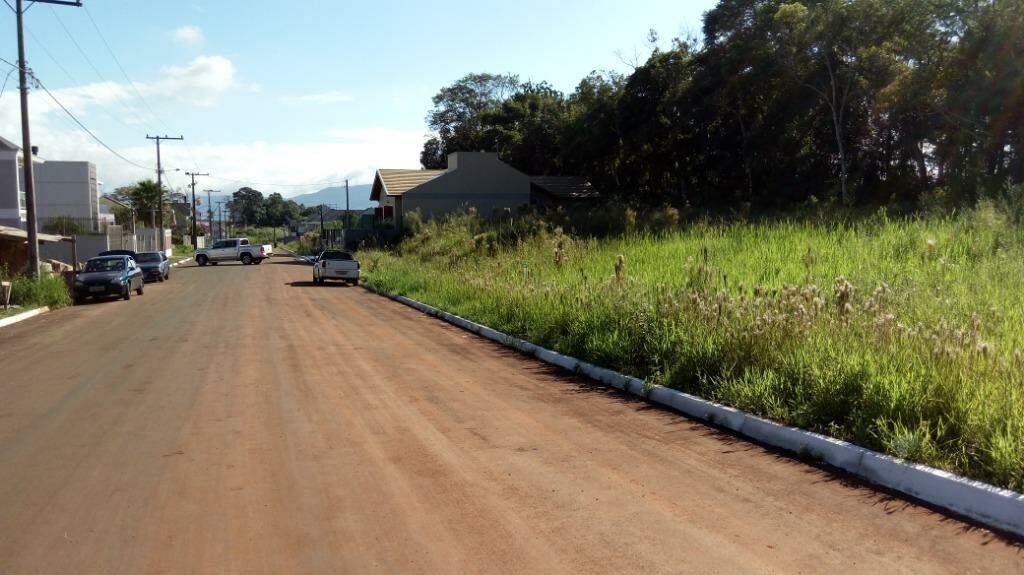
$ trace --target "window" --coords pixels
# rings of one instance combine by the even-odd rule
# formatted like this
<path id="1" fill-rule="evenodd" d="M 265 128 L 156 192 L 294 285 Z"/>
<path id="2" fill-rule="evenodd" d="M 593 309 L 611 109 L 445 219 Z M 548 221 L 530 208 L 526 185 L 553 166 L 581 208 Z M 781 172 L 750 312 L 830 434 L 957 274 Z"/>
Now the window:
<path id="1" fill-rule="evenodd" d="M 249 241 L 247 239 L 243 239 L 239 241 L 239 245 L 246 246 L 244 245 L 249 245 Z"/>
<path id="2" fill-rule="evenodd" d="M 124 259 L 120 258 L 102 258 L 89 260 L 86 264 L 85 272 L 106 272 L 121 271 L 125 269 L 124 265 L 125 265 Z"/>
<path id="3" fill-rule="evenodd" d="M 353 259 L 352 255 L 348 253 L 340 251 L 326 251 L 320 256 L 320 260 L 350 261 L 354 260 Z"/>

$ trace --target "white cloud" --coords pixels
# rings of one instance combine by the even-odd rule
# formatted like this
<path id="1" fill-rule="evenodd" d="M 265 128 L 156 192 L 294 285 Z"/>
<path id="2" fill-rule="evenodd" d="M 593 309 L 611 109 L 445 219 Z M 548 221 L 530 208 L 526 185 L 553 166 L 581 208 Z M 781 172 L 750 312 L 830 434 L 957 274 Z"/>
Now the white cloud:
<path id="1" fill-rule="evenodd" d="M 153 144 L 140 138 L 129 146 L 118 145 L 102 127 L 114 114 L 127 124 L 138 123 L 139 118 L 126 112 L 121 102 L 133 109 L 147 126 L 160 124 L 138 100 L 138 92 L 157 110 L 166 109 L 164 100 L 173 99 L 200 106 L 212 105 L 231 90 L 246 89 L 238 81 L 234 64 L 222 56 L 200 56 L 188 63 L 163 69 L 159 79 L 148 83 L 136 83 L 134 87 L 112 81 L 52 90 L 55 96 L 100 137 L 114 145 L 118 152 L 144 168 L 135 167 L 118 159 L 71 123 L 61 110 L 40 90 L 31 92 L 33 143 L 39 146 L 44 160 L 87 160 L 95 163 L 105 192 L 141 179 L 154 177 L 152 166 L 155 161 Z M 280 187 L 252 184 L 265 193 L 277 192 L 290 196 L 321 189 L 317 182 L 349 180 L 354 184 L 371 182 L 375 169 L 383 167 L 418 168 L 419 153 L 425 138 L 423 131 L 364 126 L 339 129 L 312 136 L 313 141 L 299 143 L 254 141 L 221 143 L 208 143 L 197 140 L 168 143 L 162 149 L 168 184 L 182 189 L 186 179 L 182 172 L 196 168 L 195 161 L 202 161 L 201 171 L 225 178 L 243 178 L 255 182 L 294 183 L 314 182 L 304 187 Z M 0 99 L 0 134 L 13 142 L 20 138 L 20 118 L 15 97 Z M 232 191 L 245 184 L 204 177 L 201 187 Z"/>
<path id="2" fill-rule="evenodd" d="M 236 70 L 231 60 L 221 56 L 199 56 L 186 66 L 171 66 L 163 69 L 163 78 L 151 91 L 171 95 L 181 100 L 202 106 L 212 106 L 223 93 L 236 86 L 235 74 Z"/>
<path id="3" fill-rule="evenodd" d="M 201 45 L 205 42 L 205 38 L 201 29 L 192 25 L 185 25 L 175 30 L 172 34 L 172 38 L 176 43 L 192 47 L 196 47 Z"/>
<path id="4" fill-rule="evenodd" d="M 283 101 L 298 102 L 323 103 L 328 103 L 349 102 L 355 100 L 352 96 L 343 92 L 337 91 L 330 91 L 326 92 L 298 95 L 282 96 Z"/>

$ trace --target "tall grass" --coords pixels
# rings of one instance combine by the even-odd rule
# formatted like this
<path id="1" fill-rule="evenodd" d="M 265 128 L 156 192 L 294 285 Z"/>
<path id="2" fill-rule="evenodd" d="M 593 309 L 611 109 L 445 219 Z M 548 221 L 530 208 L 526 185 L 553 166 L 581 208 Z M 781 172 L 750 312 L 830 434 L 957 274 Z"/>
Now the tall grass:
<path id="1" fill-rule="evenodd" d="M 47 306 L 51 308 L 63 307 L 71 304 L 71 297 L 66 283 L 60 275 L 50 274 L 43 274 L 40 279 L 36 280 L 24 274 L 9 274 L 5 266 L 0 266 L 0 279 L 11 282 L 11 303 L 26 309 Z"/>
<path id="2" fill-rule="evenodd" d="M 486 224 L 469 215 L 427 224 L 395 250 L 360 253 L 367 279 L 385 290 L 410 296 L 568 354 L 787 423 L 822 432 L 901 457 L 1024 491 L 1024 314 L 1024 233 L 990 205 L 968 213 L 953 217 L 891 221 L 883 215 L 838 225 L 790 221 L 754 224 L 697 224 L 674 231 L 678 218 L 668 213 L 661 232 L 636 231 L 603 240 L 570 236 L 546 222 L 526 217 Z"/>

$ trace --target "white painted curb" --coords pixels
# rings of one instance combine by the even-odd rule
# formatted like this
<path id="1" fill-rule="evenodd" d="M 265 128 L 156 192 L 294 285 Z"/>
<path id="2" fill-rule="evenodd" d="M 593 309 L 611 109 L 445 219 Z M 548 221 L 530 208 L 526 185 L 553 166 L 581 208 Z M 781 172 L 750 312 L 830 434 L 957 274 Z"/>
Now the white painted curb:
<path id="1" fill-rule="evenodd" d="M 187 258 L 179 261 L 172 264 L 171 265 L 170 267 L 177 267 L 192 261 L 193 257 L 189 257 Z"/>
<path id="2" fill-rule="evenodd" d="M 578 373 L 605 384 L 646 398 L 650 401 L 671 408 L 688 416 L 721 426 L 762 443 L 806 457 L 818 459 L 868 481 L 964 516 L 986 525 L 1024 537 L 1024 495 L 923 465 L 915 464 L 866 449 L 844 441 L 808 431 L 778 424 L 750 414 L 666 387 L 648 384 L 643 380 L 599 367 L 536 345 L 414 300 L 381 292 L 371 284 L 363 284 L 368 290 L 401 303 L 551 364 Z"/>
<path id="3" fill-rule="evenodd" d="M 6 318 L 0 319 L 0 327 L 4 327 L 23 321 L 50 311 L 50 307 L 40 307 L 42 308 L 37 308 L 12 316 Z"/>

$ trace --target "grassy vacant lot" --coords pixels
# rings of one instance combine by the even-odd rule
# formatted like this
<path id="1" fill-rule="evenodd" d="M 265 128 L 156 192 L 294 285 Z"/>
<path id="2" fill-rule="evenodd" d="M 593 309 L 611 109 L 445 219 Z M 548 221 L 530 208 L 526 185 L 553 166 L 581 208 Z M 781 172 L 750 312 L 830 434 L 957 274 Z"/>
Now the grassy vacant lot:
<path id="1" fill-rule="evenodd" d="M 1024 491 L 1024 316 L 1024 233 L 990 207 L 954 217 L 892 221 L 883 216 L 837 225 L 790 222 L 755 224 L 699 224 L 657 232 L 630 232 L 607 239 L 572 237 L 536 218 L 510 218 L 496 226 L 468 216 L 426 225 L 394 251 L 361 252 L 366 278 L 385 290 L 404 294 L 574 356 L 784 422 L 836 436 L 880 451 Z"/>

